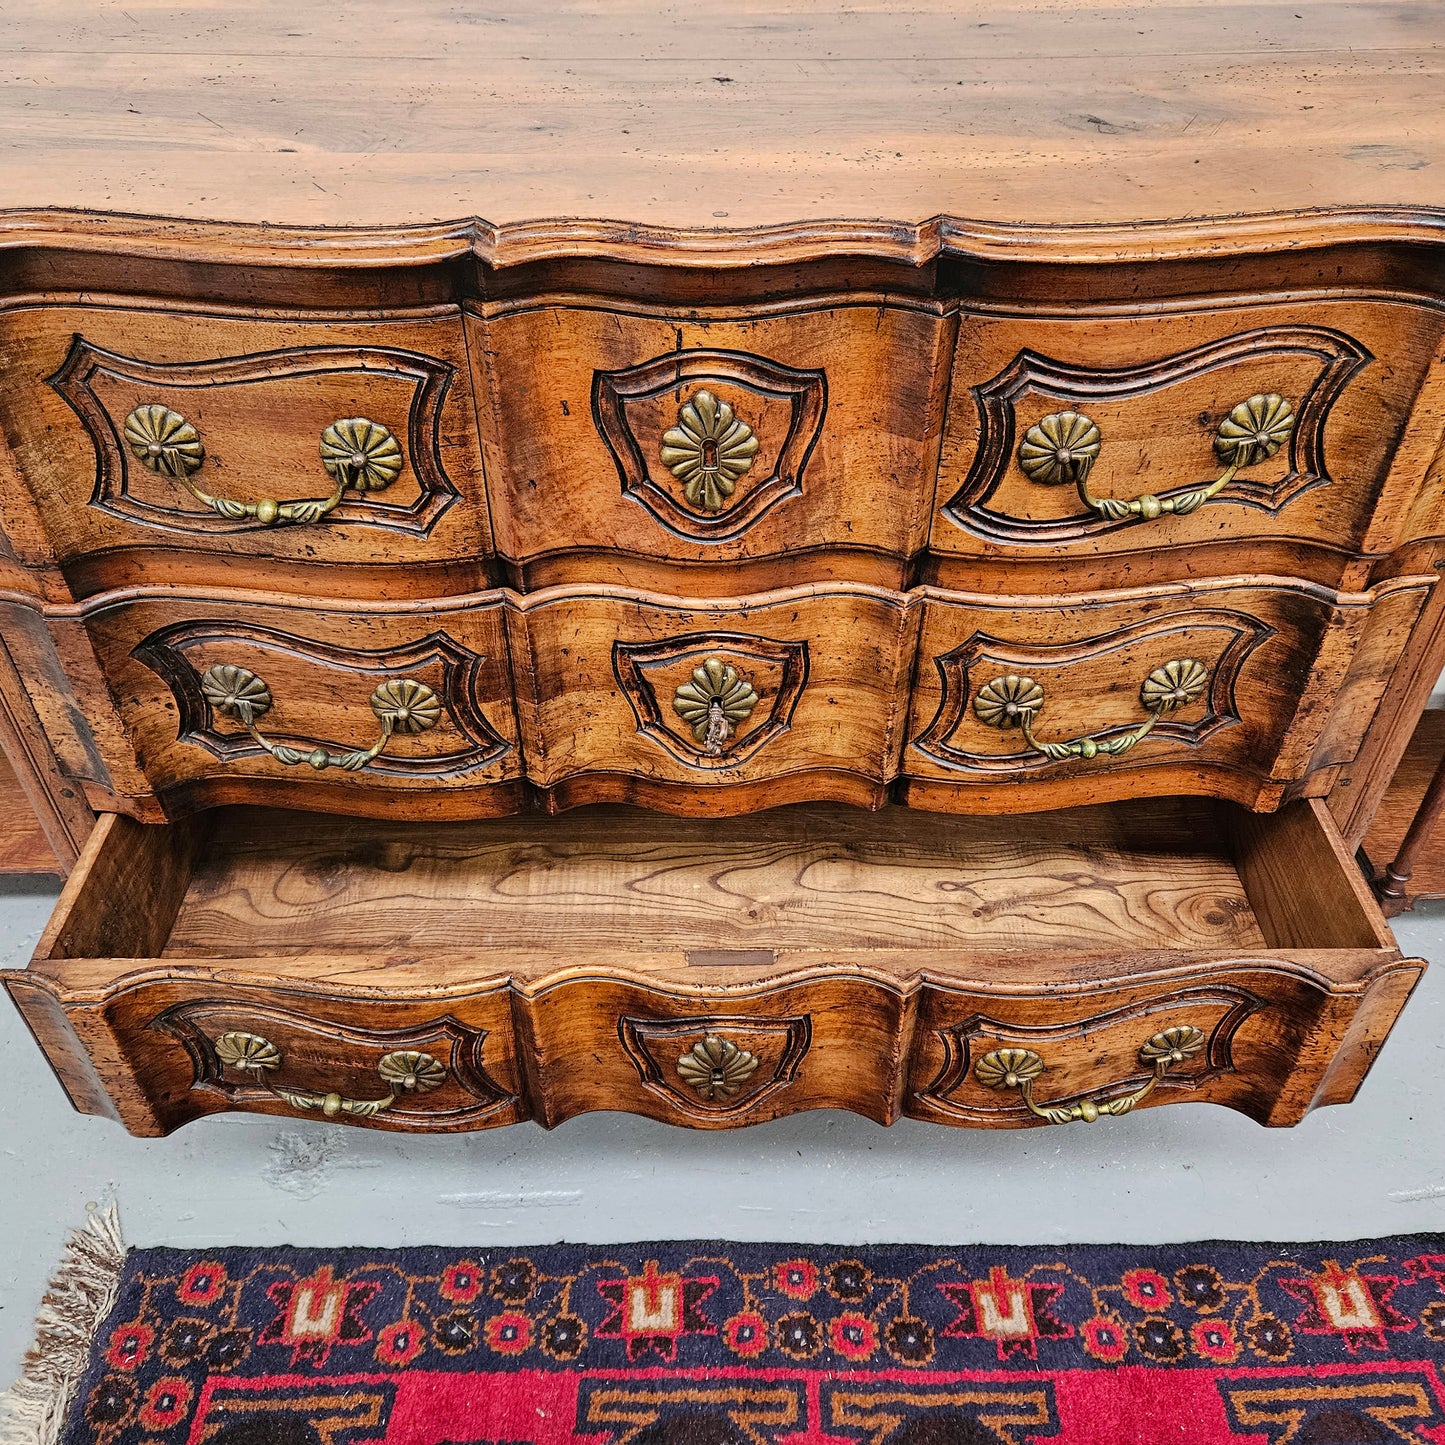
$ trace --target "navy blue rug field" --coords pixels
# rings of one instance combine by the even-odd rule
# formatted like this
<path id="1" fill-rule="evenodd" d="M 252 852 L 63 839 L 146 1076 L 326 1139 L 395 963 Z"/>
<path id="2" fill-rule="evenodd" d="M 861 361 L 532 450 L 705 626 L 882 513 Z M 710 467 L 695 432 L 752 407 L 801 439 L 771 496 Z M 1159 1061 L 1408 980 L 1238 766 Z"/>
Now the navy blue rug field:
<path id="1" fill-rule="evenodd" d="M 1325 1244 L 1035 1248 L 832 1247 L 691 1243 L 489 1249 L 132 1251 L 125 1259 L 117 1302 L 99 1331 L 63 1435 L 68 1445 L 571 1445 L 1030 1445 L 1242 1445 L 1445 1444 L 1445 1235 Z"/>

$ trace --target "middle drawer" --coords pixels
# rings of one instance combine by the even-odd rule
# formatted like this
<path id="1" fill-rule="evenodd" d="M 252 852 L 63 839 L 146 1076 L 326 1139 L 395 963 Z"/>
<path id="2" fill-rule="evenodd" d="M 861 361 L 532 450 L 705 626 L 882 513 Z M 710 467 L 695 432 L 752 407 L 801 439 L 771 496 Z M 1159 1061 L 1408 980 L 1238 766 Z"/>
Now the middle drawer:
<path id="1" fill-rule="evenodd" d="M 462 817 L 510 812 L 529 802 L 529 784 L 553 810 L 591 801 L 628 801 L 686 814 L 740 813 L 791 801 L 830 800 L 878 807 L 894 793 L 935 810 L 1013 812 L 1164 792 L 1217 796 L 1265 810 L 1314 787 L 1305 780 L 1351 758 L 1433 579 L 1403 576 L 1363 593 L 1337 593 L 1296 580 L 1247 578 L 1075 596 L 1015 597 L 822 585 L 705 603 L 618 588 L 556 589 L 524 597 L 503 590 L 411 605 L 243 599 L 229 594 L 136 593 L 48 610 L 47 623 L 17 607 L 6 636 L 48 647 L 79 707 L 46 709 L 51 728 L 83 715 L 95 763 L 91 803 L 153 820 L 224 802 L 260 802 L 378 816 L 403 800 L 413 816 Z M 62 738 L 61 757 L 86 751 Z"/>

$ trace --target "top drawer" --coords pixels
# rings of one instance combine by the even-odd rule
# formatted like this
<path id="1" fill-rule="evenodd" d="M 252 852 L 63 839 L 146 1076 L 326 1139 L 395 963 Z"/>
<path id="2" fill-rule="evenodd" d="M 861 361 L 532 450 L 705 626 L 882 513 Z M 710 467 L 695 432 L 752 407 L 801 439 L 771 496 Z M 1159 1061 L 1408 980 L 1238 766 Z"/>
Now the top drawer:
<path id="1" fill-rule="evenodd" d="M 268 320 L 133 306 L 35 305 L 0 316 L 0 414 L 19 475 L 3 479 L 5 532 L 22 565 L 59 568 L 74 595 L 154 580 L 251 585 L 286 591 L 328 589 L 399 597 L 422 591 L 470 590 L 489 581 L 490 534 L 460 313 L 453 307 L 402 320 Z"/>
<path id="2" fill-rule="evenodd" d="M 1255 570 L 1297 575 L 1338 586 L 1352 554 L 1389 552 L 1410 534 L 1439 530 L 1439 518 L 1410 518 L 1436 437 L 1418 437 L 1420 454 L 1397 447 L 1440 340 L 1440 318 L 1419 306 L 1374 301 L 1313 300 L 1278 304 L 1216 304 L 1142 314 L 963 315 L 960 319 L 929 545 L 929 580 L 949 587 L 975 587 L 990 559 L 1007 559 L 1012 588 L 1046 587 L 1062 559 L 1078 564 L 1077 586 L 1129 585 L 1145 553 L 1151 581 Z"/>
<path id="3" fill-rule="evenodd" d="M 153 306 L 24 304 L 0 316 L 0 414 L 17 468 L 0 479 L 7 539 L 51 600 L 162 581 L 388 600 L 589 582 L 716 598 L 817 581 L 906 588 L 920 582 L 969 591 L 1075 591 L 1257 572 L 1352 588 L 1369 584 L 1357 561 L 1445 531 L 1445 504 L 1425 493 L 1435 425 L 1406 426 L 1440 346 L 1441 319 L 1420 305 L 1372 300 L 1225 302 L 1052 313 L 865 293 L 690 312 L 572 295 L 498 301 L 367 321 L 337 313 L 246 318 Z"/>

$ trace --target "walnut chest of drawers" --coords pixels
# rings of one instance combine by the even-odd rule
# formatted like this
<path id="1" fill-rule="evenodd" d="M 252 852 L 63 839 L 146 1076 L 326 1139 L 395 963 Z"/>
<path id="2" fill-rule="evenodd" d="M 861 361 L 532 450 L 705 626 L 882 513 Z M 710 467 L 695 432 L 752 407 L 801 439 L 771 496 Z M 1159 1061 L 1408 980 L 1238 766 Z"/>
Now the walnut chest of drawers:
<path id="1" fill-rule="evenodd" d="M 454 182 L 394 144 L 359 179 L 341 153 L 279 145 L 224 165 L 184 125 L 173 156 L 151 169 L 114 137 L 132 206 L 173 220 L 107 214 L 92 157 L 40 141 L 12 179 L 45 210 L 0 215 L 0 734 L 71 877 L 33 961 L 3 979 L 75 1105 L 151 1135 L 220 1109 L 319 1115 L 421 1133 L 622 1109 L 693 1127 L 735 1127 L 818 1106 L 988 1128 L 1074 1122 L 1167 1102 L 1214 1101 L 1276 1125 L 1353 1096 L 1425 964 L 1400 954 L 1353 855 L 1445 652 L 1438 567 L 1445 564 L 1445 226 L 1412 166 L 1351 173 L 1326 135 L 1298 166 L 1270 168 L 1269 214 L 1231 215 L 1216 168 L 1237 118 L 1201 138 L 1009 161 L 1007 124 L 973 158 L 999 195 L 970 218 L 969 192 L 928 164 L 829 169 L 827 147 L 771 193 L 758 126 L 781 146 L 798 92 L 751 90 L 748 137 L 668 181 L 698 138 L 648 120 L 649 168 L 528 149 L 525 60 L 506 45 L 443 84 L 443 110 L 485 79 L 504 96 L 492 125 L 533 179 L 502 168 L 475 187 L 499 221 L 443 221 Z M 616 120 L 599 59 L 563 107 L 573 147 Z M 811 57 L 880 39 L 781 10 Z M 1202 9 L 1178 12 L 1177 53 L 1203 53 Z M 171 87 L 143 67 L 135 96 L 163 108 Z M 561 45 L 556 23 L 532 19 L 528 53 Z M 933 84 L 921 39 L 903 87 Z M 1084 25 L 1117 42 L 1123 22 L 1086 9 Z M 325 113 L 290 95 L 278 128 Z M 1114 171 L 1135 153 L 1144 178 L 1131 196 Z M 932 139 L 961 164 L 963 138 L 943 125 Z M 955 16 L 924 6 L 922 29 L 942 35 Z M 1401 105 L 1424 80 L 1377 81 Z M 1300 138 L 1276 83 L 1263 101 Z M 446 44 L 413 17 L 415 51 Z M 823 108 L 846 131 L 846 95 Z"/>

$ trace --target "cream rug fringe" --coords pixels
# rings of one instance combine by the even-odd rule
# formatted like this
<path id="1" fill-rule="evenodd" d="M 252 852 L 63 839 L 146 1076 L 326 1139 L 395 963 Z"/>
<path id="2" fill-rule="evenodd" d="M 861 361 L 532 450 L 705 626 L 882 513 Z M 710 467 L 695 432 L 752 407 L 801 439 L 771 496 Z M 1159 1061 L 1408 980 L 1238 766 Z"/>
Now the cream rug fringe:
<path id="1" fill-rule="evenodd" d="M 91 1213 L 85 1225 L 71 1233 L 61 1262 L 51 1280 L 37 1317 L 35 1341 L 25 1358 L 20 1379 L 9 1391 L 0 1395 L 0 1445 L 58 1445 L 66 1414 L 86 1367 L 94 1337 L 116 1301 L 126 1254 L 114 1202 Z"/>

